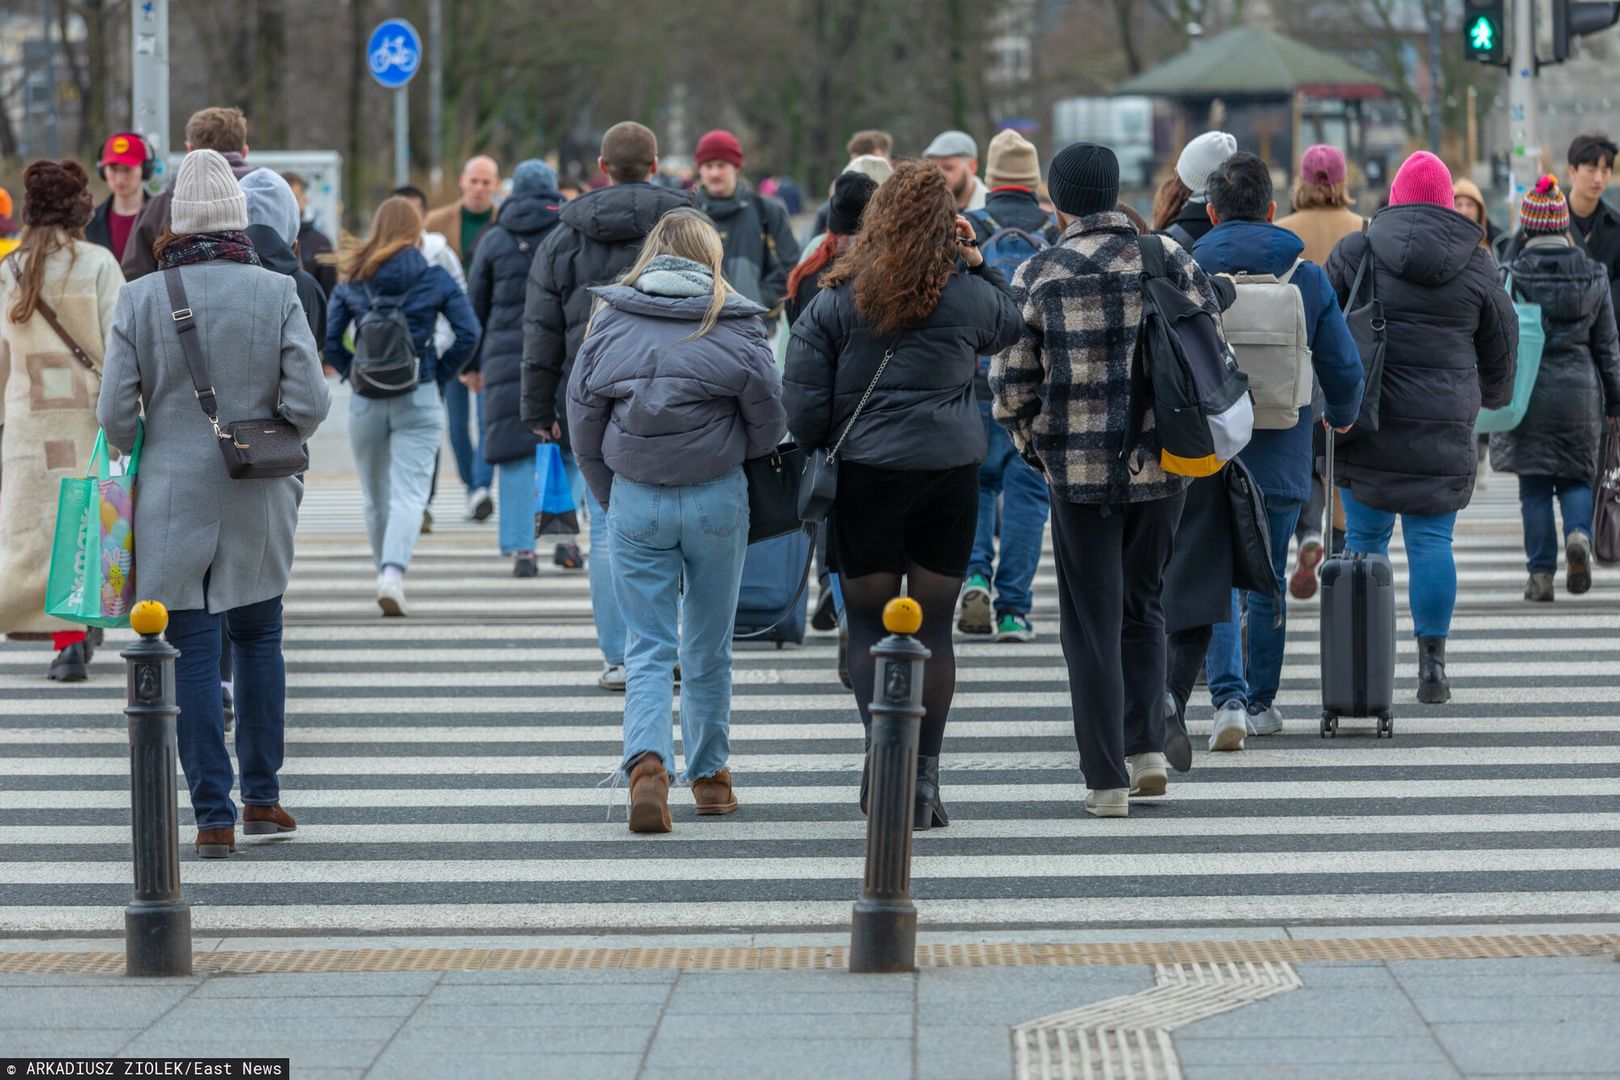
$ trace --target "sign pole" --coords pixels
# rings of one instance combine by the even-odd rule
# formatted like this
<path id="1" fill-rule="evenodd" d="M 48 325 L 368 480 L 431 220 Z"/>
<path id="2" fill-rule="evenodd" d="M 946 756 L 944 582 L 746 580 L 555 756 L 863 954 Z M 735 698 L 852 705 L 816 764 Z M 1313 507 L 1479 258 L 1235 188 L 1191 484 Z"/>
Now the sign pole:
<path id="1" fill-rule="evenodd" d="M 394 93 L 394 127 L 395 135 L 394 158 L 394 181 L 396 187 L 403 187 L 409 183 L 409 162 L 408 157 L 409 123 L 408 91 L 406 86 L 400 86 Z"/>
<path id="2" fill-rule="evenodd" d="M 1508 99 L 1509 144 L 1512 149 L 1511 167 L 1512 173 L 1508 210 L 1510 223 L 1516 228 L 1522 198 L 1535 184 L 1541 171 L 1536 76 L 1534 3 L 1530 0 L 1513 0 L 1511 7 L 1513 31 L 1508 40 L 1510 49 Z"/>
<path id="3" fill-rule="evenodd" d="M 132 51 L 131 65 L 132 123 L 135 130 L 145 136 L 153 149 L 155 176 L 161 177 L 166 168 L 166 158 L 173 148 L 170 143 L 168 0 L 139 0 L 131 5 L 132 17 L 131 35 Z"/>
<path id="4" fill-rule="evenodd" d="M 409 183 L 409 114 L 408 85 L 422 63 L 422 39 L 413 26 L 404 19 L 392 18 L 383 21 L 374 28 L 366 44 L 366 61 L 375 82 L 393 92 L 395 141 L 394 151 L 394 182 L 396 187 L 402 187 Z"/>

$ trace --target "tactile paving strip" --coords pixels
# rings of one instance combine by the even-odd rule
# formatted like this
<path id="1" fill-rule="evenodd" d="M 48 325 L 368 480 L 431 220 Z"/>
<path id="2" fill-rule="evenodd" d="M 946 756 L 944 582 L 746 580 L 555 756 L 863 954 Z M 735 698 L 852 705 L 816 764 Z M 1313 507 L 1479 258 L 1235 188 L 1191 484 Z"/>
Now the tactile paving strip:
<path id="1" fill-rule="evenodd" d="M 1458 937 L 1404 937 L 1303 940 L 1284 939 L 1063 944 L 944 944 L 918 947 L 918 968 L 1288 963 L 1346 961 L 1562 957 L 1620 955 L 1620 932 L 1609 934 L 1482 935 Z M 707 971 L 845 970 L 848 964 L 847 947 L 491 948 L 381 947 L 242 951 L 226 949 L 195 954 L 194 967 L 199 974 L 398 972 L 486 970 L 578 970 L 669 969 Z M 123 952 L 0 951 L 0 974 L 120 974 L 125 963 Z"/>

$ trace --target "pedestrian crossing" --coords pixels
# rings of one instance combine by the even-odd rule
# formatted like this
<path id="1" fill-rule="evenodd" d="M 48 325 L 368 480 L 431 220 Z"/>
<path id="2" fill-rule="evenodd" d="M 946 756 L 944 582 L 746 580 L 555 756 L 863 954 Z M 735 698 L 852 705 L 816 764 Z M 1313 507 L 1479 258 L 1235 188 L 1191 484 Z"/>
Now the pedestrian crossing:
<path id="1" fill-rule="evenodd" d="M 282 798 L 301 826 L 291 838 L 241 838 L 231 861 L 194 860 L 188 807 L 182 811 L 183 882 L 198 933 L 826 929 L 846 928 L 863 871 L 864 823 L 856 806 L 861 728 L 834 671 L 835 638 L 814 633 L 804 647 L 738 646 L 731 759 L 742 809 L 730 817 L 696 819 L 688 793 L 673 791 L 674 833 L 646 838 L 626 831 L 622 791 L 601 785 L 619 758 L 621 698 L 599 691 L 586 574 L 542 564 L 539 579 L 514 580 L 490 524 L 463 523 L 458 492 L 443 493 L 408 578 L 413 618 L 382 621 L 353 484 L 314 481 L 306 494 L 286 632 L 289 714 Z M 1234 755 L 1197 754 L 1192 774 L 1173 774 L 1167 799 L 1135 802 L 1128 820 L 1094 820 L 1083 813 L 1049 559 L 1035 582 L 1037 642 L 1013 646 L 958 639 L 958 689 L 940 770 L 952 826 L 916 837 L 912 887 L 925 927 L 1188 927 L 1294 923 L 1606 919 L 1620 911 L 1620 569 L 1599 568 L 1593 593 L 1536 606 L 1519 600 L 1524 574 L 1512 482 L 1496 477 L 1460 520 L 1458 546 L 1461 597 L 1447 659 L 1456 697 L 1442 708 L 1415 704 L 1415 656 L 1403 594 L 1395 740 L 1380 742 L 1349 720 L 1335 741 L 1318 738 L 1316 602 L 1291 604 L 1288 655 L 1279 702 L 1287 730 Z M 50 653 L 36 642 L 0 645 L 0 933 L 116 933 L 129 897 L 128 761 L 118 632 L 96 656 L 91 682 L 61 687 L 42 678 Z M 1208 696 L 1198 691 L 1191 719 L 1195 736 L 1209 733 Z"/>

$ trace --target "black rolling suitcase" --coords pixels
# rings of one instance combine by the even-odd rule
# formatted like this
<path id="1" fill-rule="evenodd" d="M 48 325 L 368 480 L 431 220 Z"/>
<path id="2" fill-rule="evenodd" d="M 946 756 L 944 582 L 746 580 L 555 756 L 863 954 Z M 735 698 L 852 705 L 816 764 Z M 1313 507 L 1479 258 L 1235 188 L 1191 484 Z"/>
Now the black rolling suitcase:
<path id="1" fill-rule="evenodd" d="M 1377 718 L 1377 737 L 1392 737 L 1396 624 L 1393 568 L 1387 556 L 1341 552 L 1336 555 L 1330 551 L 1320 570 L 1320 655 L 1323 708 L 1320 731 L 1322 737 L 1336 736 L 1341 718 Z M 1333 467 L 1335 437 L 1330 431 L 1327 440 L 1328 521 L 1332 520 L 1335 491 Z"/>

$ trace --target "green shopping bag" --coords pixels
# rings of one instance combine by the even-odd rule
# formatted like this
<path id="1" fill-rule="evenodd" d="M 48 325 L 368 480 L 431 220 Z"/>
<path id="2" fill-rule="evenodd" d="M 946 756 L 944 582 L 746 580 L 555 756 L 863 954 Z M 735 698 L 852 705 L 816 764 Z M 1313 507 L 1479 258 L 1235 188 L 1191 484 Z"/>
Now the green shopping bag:
<path id="1" fill-rule="evenodd" d="M 1519 338 L 1516 369 L 1511 400 L 1507 405 L 1497 409 L 1481 408 L 1474 427 L 1477 435 L 1511 431 L 1521 423 L 1526 414 L 1539 372 L 1545 337 L 1540 305 L 1515 297 L 1511 272 L 1504 272 L 1504 284 L 1513 302 L 1519 325 Z"/>
<path id="2" fill-rule="evenodd" d="M 46 614 L 72 623 L 109 628 L 128 627 L 135 600 L 134 543 L 134 489 L 145 429 L 138 426 L 135 444 L 122 475 L 112 476 L 105 432 L 98 433 L 87 477 L 62 479 L 45 605 Z"/>

